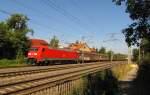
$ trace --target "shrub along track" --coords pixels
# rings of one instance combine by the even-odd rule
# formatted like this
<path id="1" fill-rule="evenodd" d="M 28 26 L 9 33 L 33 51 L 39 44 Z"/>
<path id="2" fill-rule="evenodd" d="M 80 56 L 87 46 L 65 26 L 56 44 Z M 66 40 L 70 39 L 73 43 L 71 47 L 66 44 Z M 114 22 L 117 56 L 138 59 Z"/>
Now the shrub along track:
<path id="1" fill-rule="evenodd" d="M 93 64 L 89 63 L 91 64 L 75 64 L 63 65 L 59 66 L 59 65 L 47 67 L 33 67 L 32 69 L 30 68 L 17 70 L 17 68 L 14 72 L 13 70 L 7 71 L 3 71 L 3 73 L 1 71 L 1 75 L 3 74 L 6 75 L 7 76 L 1 76 L 0 82 L 0 94 L 4 95 L 9 94 L 19 94 L 17 95 L 24 94 L 28 94 L 34 91 L 35 91 L 35 87 L 37 91 L 37 89 L 39 89 L 46 86 L 46 85 L 51 86 L 49 85 L 55 84 L 56 86 L 56 82 L 64 81 L 68 81 L 66 79 L 76 78 L 80 76 L 85 75 L 89 73 L 92 73 L 98 70 L 100 70 L 107 69 L 112 67 L 112 65 L 117 65 L 113 63 L 114 64 L 109 63 L 99 64 L 97 63 Z M 15 75 L 12 76 L 11 74 L 6 74 L 9 73 L 9 72 Z M 25 72 L 27 73 L 24 73 Z"/>

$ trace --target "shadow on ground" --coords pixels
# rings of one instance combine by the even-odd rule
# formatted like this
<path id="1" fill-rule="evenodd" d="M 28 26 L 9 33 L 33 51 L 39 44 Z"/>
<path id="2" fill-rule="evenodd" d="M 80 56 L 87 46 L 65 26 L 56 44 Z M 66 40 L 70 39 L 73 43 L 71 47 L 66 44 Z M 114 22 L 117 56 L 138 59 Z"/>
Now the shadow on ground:
<path id="1" fill-rule="evenodd" d="M 131 89 L 131 87 L 132 81 L 120 81 L 118 82 L 119 86 L 119 95 L 129 95 L 129 89 Z"/>
<path id="2" fill-rule="evenodd" d="M 123 93 L 120 95 L 150 95 L 150 64 L 149 60 L 145 60 L 147 61 L 143 61 L 139 67 L 137 74 L 137 77 L 132 81 L 119 81 L 118 84 L 121 85 L 122 85 L 120 92 L 121 93 Z"/>
<path id="3" fill-rule="evenodd" d="M 130 88 L 134 90 L 131 92 L 130 91 L 130 95 L 150 95 L 150 60 L 145 60 L 147 61 L 143 61 L 141 65 L 139 65 L 139 69 L 137 73 L 137 77 L 135 78 L 133 82 L 133 86 Z"/>

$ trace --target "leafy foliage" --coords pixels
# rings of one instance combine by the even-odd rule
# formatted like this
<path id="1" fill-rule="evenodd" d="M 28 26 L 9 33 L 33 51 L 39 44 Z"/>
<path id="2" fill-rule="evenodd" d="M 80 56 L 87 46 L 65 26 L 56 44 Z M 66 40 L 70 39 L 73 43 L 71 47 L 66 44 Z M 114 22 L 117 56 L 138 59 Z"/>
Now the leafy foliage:
<path id="1" fill-rule="evenodd" d="M 117 54 L 113 54 L 113 60 L 125 60 L 127 57 L 127 55 L 119 53 L 115 53 Z"/>
<path id="2" fill-rule="evenodd" d="M 114 53 L 114 52 L 110 50 L 111 51 L 107 51 L 107 54 L 109 58 L 110 61 L 112 57 Z"/>
<path id="3" fill-rule="evenodd" d="M 126 12 L 129 13 L 130 18 L 134 21 L 133 22 L 130 26 L 129 24 L 129 27 L 123 30 L 123 32 L 125 35 L 126 41 L 128 44 L 128 46 L 134 45 L 136 45 L 134 44 L 139 45 L 139 40 L 145 38 L 143 39 L 148 39 L 146 40 L 150 41 L 150 1 L 148 0 L 113 0 L 113 3 L 114 1 L 117 5 L 121 5 L 124 1 L 126 5 Z"/>
<path id="4" fill-rule="evenodd" d="M 129 13 L 130 18 L 133 20 L 133 23 L 127 28 L 123 30 L 123 34 L 124 32 L 126 39 L 126 41 L 130 47 L 130 45 L 135 45 L 135 44 L 139 45 L 139 40 L 141 40 L 141 44 L 140 45 L 142 50 L 142 54 L 143 58 L 141 64 L 139 64 L 139 69 L 137 73 L 137 76 L 134 82 L 131 95 L 149 95 L 150 93 L 149 89 L 150 89 L 149 85 L 150 77 L 149 75 L 150 71 L 150 60 L 149 62 L 150 56 L 150 0 L 113 0 L 117 5 L 121 5 L 124 1 L 126 5 L 126 12 Z M 135 54 L 132 56 L 136 57 L 137 50 L 134 50 Z M 144 53 L 144 57 L 143 55 Z"/>
<path id="5" fill-rule="evenodd" d="M 141 46 L 141 47 L 143 51 L 142 53 L 147 53 L 145 51 L 149 52 L 150 54 L 150 47 L 149 49 L 150 45 L 150 41 L 146 40 L 148 39 L 143 39 L 141 43 L 142 43 Z"/>
<path id="6" fill-rule="evenodd" d="M 30 19 L 26 18 L 28 17 L 21 14 L 14 14 L 10 16 L 12 17 L 7 20 L 8 27 L 14 31 L 21 30 L 23 31 L 21 32 L 26 32 L 24 31 L 29 32 L 25 30 L 29 29 L 28 28 L 27 25 L 27 21 Z"/>
<path id="7" fill-rule="evenodd" d="M 50 41 L 50 47 L 53 48 L 58 48 L 59 46 L 59 41 L 55 35 Z"/>
<path id="8" fill-rule="evenodd" d="M 133 60 L 135 62 L 139 61 L 138 60 L 139 54 L 139 50 L 135 48 L 135 49 L 132 50 Z"/>
<path id="9" fill-rule="evenodd" d="M 3 22 L 0 22 L 0 42 L 1 40 L 0 47 L 0 58 L 6 58 L 13 59 L 17 57 L 18 56 L 16 55 L 21 56 L 17 54 L 21 54 L 19 53 L 20 51 L 22 55 L 23 53 L 24 55 L 30 45 L 29 41 L 27 36 L 26 36 L 28 32 L 33 32 L 32 30 L 28 28 L 27 23 L 27 22 L 29 19 L 25 16 L 21 14 L 14 14 L 12 15 L 8 18 L 8 19 Z"/>
<path id="10" fill-rule="evenodd" d="M 8 31 L 9 31 L 7 24 L 4 22 L 0 22 L 0 50 L 1 54 L 0 52 L 0 58 L 14 58 L 12 57 L 14 54 L 13 48 L 11 48 L 12 44 L 12 42 L 9 37 L 8 35 L 9 35 Z"/>
<path id="11" fill-rule="evenodd" d="M 102 47 L 99 49 L 99 53 L 105 54 L 106 52 L 106 48 L 104 47 Z"/>
<path id="12" fill-rule="evenodd" d="M 77 87 L 80 89 L 75 88 L 75 91 L 74 89 L 73 94 L 68 94 L 71 95 L 118 95 L 118 92 L 119 88 L 118 90 L 117 78 L 116 78 L 111 70 L 103 70 L 102 72 L 98 72 L 93 74 L 90 74 L 86 76 L 79 80 L 83 80 L 83 81 L 80 85 L 80 87 Z"/>

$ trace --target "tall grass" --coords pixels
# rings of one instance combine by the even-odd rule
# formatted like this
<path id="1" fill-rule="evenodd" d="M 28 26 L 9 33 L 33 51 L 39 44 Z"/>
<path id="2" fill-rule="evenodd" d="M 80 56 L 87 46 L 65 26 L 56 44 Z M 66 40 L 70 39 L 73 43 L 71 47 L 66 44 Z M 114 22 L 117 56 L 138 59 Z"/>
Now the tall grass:
<path id="1" fill-rule="evenodd" d="M 117 66 L 115 66 L 111 69 L 115 77 L 119 80 L 123 79 L 128 73 L 132 68 L 131 64 L 121 64 Z"/>
<path id="2" fill-rule="evenodd" d="M 7 67 L 15 67 L 22 66 L 26 66 L 28 64 L 26 64 L 22 61 L 21 61 L 23 63 L 19 63 L 20 61 L 19 61 L 15 59 L 11 60 L 7 59 L 1 59 L 0 62 L 0 68 Z"/>

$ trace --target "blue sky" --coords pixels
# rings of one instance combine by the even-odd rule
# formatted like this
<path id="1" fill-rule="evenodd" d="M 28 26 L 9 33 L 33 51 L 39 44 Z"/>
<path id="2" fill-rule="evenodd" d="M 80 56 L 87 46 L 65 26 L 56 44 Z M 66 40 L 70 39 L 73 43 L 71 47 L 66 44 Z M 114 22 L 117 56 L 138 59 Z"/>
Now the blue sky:
<path id="1" fill-rule="evenodd" d="M 82 38 L 88 43 L 90 47 L 94 47 L 99 48 L 102 46 L 106 47 L 107 49 L 111 49 L 116 52 L 127 53 L 127 47 L 125 42 L 124 41 L 124 37 L 122 33 L 121 32 L 122 29 L 128 26 L 131 22 L 131 21 L 128 16 L 129 15 L 125 13 L 125 6 L 117 6 L 112 3 L 112 0 L 1 0 L 0 6 L 0 10 L 2 10 L 6 11 L 10 13 L 21 13 L 27 15 L 30 20 L 29 20 L 28 24 L 30 28 L 34 30 L 34 36 L 32 36 L 28 35 L 32 38 L 38 38 L 43 39 L 49 41 L 54 35 L 58 37 L 63 45 L 64 44 L 65 44 L 73 42 Z M 6 19 L 10 16 L 1 12 L 0 13 L 0 21 L 6 20 Z M 111 37 L 110 33 L 116 33 L 115 37 Z M 118 41 L 110 41 L 113 39 L 118 39 Z"/>

